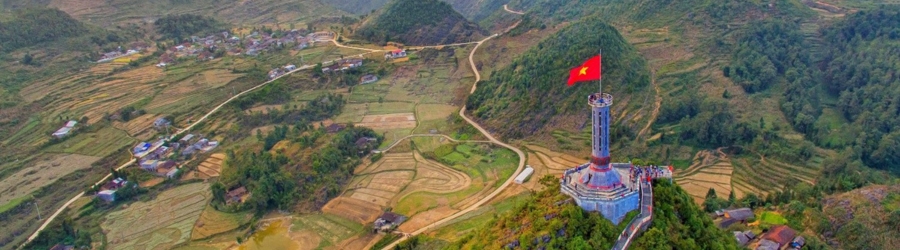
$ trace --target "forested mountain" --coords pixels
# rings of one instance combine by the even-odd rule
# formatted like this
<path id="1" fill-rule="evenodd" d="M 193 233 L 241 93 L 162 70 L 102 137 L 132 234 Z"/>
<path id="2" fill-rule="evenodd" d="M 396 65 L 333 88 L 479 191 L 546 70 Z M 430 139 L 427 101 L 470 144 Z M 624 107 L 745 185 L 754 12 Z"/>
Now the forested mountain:
<path id="1" fill-rule="evenodd" d="M 597 83 L 581 83 L 569 88 L 565 83 L 568 76 L 568 70 L 581 64 L 586 59 L 603 51 L 603 66 L 604 92 L 623 94 L 644 89 L 648 86 L 650 81 L 646 63 L 631 45 L 627 43 L 615 28 L 603 22 L 598 17 L 588 17 L 565 28 L 518 57 L 507 66 L 492 74 L 490 78 L 480 83 L 475 93 L 468 98 L 467 107 L 475 117 L 484 121 L 490 126 L 494 126 L 496 132 L 502 135 L 518 138 L 542 131 L 549 124 L 554 123 L 568 115 L 586 113 L 586 95 L 597 89 Z M 577 115 L 582 123 L 588 119 L 586 115 Z M 513 123 L 517 126 L 506 126 Z"/>
<path id="2" fill-rule="evenodd" d="M 636 215 L 636 211 L 629 213 L 625 221 L 618 225 L 614 225 L 598 213 L 585 211 L 572 202 L 565 202 L 569 197 L 558 192 L 558 180 L 552 176 L 546 176 L 539 181 L 548 187 L 537 193 L 510 211 L 499 215 L 485 227 L 477 229 L 444 249 L 502 249 L 508 246 L 518 249 L 611 249 L 614 243 L 632 217 Z M 691 197 L 683 189 L 666 181 L 654 183 L 654 220 L 647 232 L 636 238 L 633 247 L 637 249 L 739 249 L 733 236 L 715 227 L 712 221 L 693 201 Z"/>
<path id="3" fill-rule="evenodd" d="M 8 21 L 0 20 L 0 52 L 6 52 L 20 48 L 27 47 L 46 42 L 56 41 L 62 39 L 85 35 L 89 30 L 85 25 L 74 19 L 66 13 L 56 9 L 26 9 L 21 11 L 17 11 L 14 16 Z"/>
<path id="4" fill-rule="evenodd" d="M 796 129 L 821 146 L 838 149 L 850 146 L 853 154 L 869 166 L 891 170 L 895 172 L 900 171 L 896 166 L 900 161 L 900 121 L 897 117 L 900 112 L 900 91 L 900 77 L 895 73 L 897 66 L 896 52 L 900 50 L 900 10 L 896 7 L 885 7 L 875 11 L 862 11 L 821 30 L 824 40 L 820 46 L 825 48 L 824 58 L 809 58 L 816 46 L 801 34 L 799 24 L 789 21 L 769 20 L 752 23 L 739 37 L 731 65 L 724 68 L 724 73 L 750 93 L 761 91 L 782 83 L 786 86 L 781 109 Z M 835 110 L 838 115 L 824 115 L 822 110 Z"/>
<path id="5" fill-rule="evenodd" d="M 133 23 L 150 22 L 152 19 L 171 14 L 193 14 L 213 17 L 233 23 L 252 24 L 285 22 L 297 19 L 311 20 L 323 16 L 339 16 L 346 13 L 323 3 L 319 0 L 256 0 L 252 1 L 232 0 L 178 0 L 156 1 L 121 0 L 93 1 L 71 0 L 38 1 L 24 0 L 4 0 L 0 5 L 8 9 L 18 9 L 32 7 L 46 7 L 57 8 L 68 13 L 77 19 L 99 26 L 112 28 L 127 23 Z"/>
<path id="6" fill-rule="evenodd" d="M 180 40 L 188 37 L 192 35 L 205 35 L 222 30 L 227 26 L 224 24 L 219 22 L 214 19 L 202 16 L 190 14 L 183 14 L 181 15 L 168 15 L 156 20 L 154 25 L 158 32 L 162 34 L 164 38 Z"/>
<path id="7" fill-rule="evenodd" d="M 437 0 L 392 0 L 382 9 L 374 13 L 363 21 L 363 25 L 354 34 L 370 41 L 377 42 L 395 41 L 412 45 L 447 44 L 451 43 L 468 42 L 478 39 L 487 33 L 475 24 L 467 20 L 447 3 Z"/>
<path id="8" fill-rule="evenodd" d="M 493 12 L 502 10 L 502 6 L 509 0 L 441 0 L 448 3 L 458 12 L 469 20 L 477 22 L 492 14 Z M 367 14 L 386 5 L 390 0 L 332 0 L 324 2 L 341 10 L 356 14 Z"/>

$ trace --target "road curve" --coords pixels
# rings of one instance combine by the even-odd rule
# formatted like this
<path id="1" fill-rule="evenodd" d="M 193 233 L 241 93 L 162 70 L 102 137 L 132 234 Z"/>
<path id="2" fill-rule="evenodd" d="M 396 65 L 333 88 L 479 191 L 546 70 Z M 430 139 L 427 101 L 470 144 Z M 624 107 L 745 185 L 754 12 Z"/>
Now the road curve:
<path id="1" fill-rule="evenodd" d="M 513 182 L 515 178 L 523 169 L 525 165 L 525 154 L 519 149 L 496 139 L 485 129 L 465 115 L 466 108 L 464 106 L 459 113 L 462 118 L 488 138 L 490 142 L 512 150 L 519 156 L 519 163 L 516 170 L 503 184 L 488 195 L 469 207 L 429 225 L 419 229 L 411 233 L 405 234 L 398 240 L 383 248 L 385 250 L 394 248 L 398 244 L 409 237 L 417 235 L 438 227 L 443 226 L 443 224 L 448 222 L 476 209 L 489 201 L 498 195 Z M 470 93 L 474 93 L 477 87 L 477 84 L 481 79 L 480 73 L 475 65 L 473 57 L 478 48 L 486 41 L 496 37 L 496 34 L 476 43 L 478 44 L 472 50 L 469 55 L 469 61 L 476 78 Z"/>
<path id="2" fill-rule="evenodd" d="M 526 14 L 523 12 L 511 10 L 509 9 L 507 4 L 504 4 L 503 6 L 505 11 L 509 12 L 510 13 L 521 15 L 522 15 Z"/>

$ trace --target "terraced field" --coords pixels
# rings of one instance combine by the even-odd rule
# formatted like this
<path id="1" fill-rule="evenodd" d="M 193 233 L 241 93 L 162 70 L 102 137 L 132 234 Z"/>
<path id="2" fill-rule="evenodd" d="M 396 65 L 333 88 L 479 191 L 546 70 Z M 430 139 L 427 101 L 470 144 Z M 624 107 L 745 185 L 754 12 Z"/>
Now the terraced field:
<path id="1" fill-rule="evenodd" d="M 741 159 L 733 161 L 735 164 L 735 170 L 733 182 L 739 197 L 749 192 L 755 193 L 763 196 L 774 191 L 780 191 L 784 184 L 789 182 L 798 181 L 807 183 L 811 185 L 815 183 L 815 178 L 820 174 L 821 170 L 822 162 L 824 158 L 818 156 L 801 165 L 795 165 L 763 157 L 756 159 Z"/>
<path id="2" fill-rule="evenodd" d="M 203 211 L 198 219 L 195 223 L 191 235 L 191 240 L 203 239 L 214 235 L 234 230 L 250 220 L 252 214 L 246 213 L 227 213 L 218 211 L 208 205 Z"/>
<path id="3" fill-rule="evenodd" d="M 106 234 L 111 249 L 167 249 L 190 239 L 194 223 L 201 214 L 211 197 L 208 184 L 204 183 L 195 183 L 193 184 L 183 185 L 161 193 L 153 200 L 146 202 L 136 202 L 121 210 L 111 212 L 101 226 Z"/>
<path id="4" fill-rule="evenodd" d="M 687 169 L 681 170 L 676 170 L 674 174 L 674 180 L 691 195 L 698 204 L 704 202 L 706 194 L 710 188 L 715 189 L 717 195 L 721 197 L 728 197 L 732 191 L 732 176 L 734 169 L 728 156 L 721 151 L 704 150 L 697 153 L 694 157 L 692 163 Z M 739 197 L 743 195 L 738 189 L 736 195 Z"/>

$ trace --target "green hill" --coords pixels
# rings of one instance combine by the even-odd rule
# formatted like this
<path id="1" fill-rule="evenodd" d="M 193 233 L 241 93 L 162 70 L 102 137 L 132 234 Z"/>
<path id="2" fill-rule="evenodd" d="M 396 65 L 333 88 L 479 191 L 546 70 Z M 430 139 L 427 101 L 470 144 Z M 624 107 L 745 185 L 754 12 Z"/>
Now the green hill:
<path id="1" fill-rule="evenodd" d="M 822 234 L 832 246 L 841 249 L 890 249 L 900 244 L 900 231 L 896 225 L 900 225 L 900 186 L 896 185 L 889 186 L 873 185 L 849 192 L 825 197 L 822 201 L 822 213 L 815 222 L 813 229 Z"/>
<path id="2" fill-rule="evenodd" d="M 87 27 L 64 12 L 56 9 L 26 9 L 22 11 L 17 11 L 9 21 L 0 21 L 0 52 L 7 52 L 20 48 L 33 46 L 42 43 L 55 41 L 77 36 L 80 36 L 90 31 Z"/>
<path id="3" fill-rule="evenodd" d="M 473 23 L 467 20 L 447 3 L 436 0 L 392 0 L 383 9 L 374 13 L 363 21 L 363 25 L 356 31 L 356 35 L 374 42 L 396 41 L 407 44 L 418 45 L 445 44 L 449 43 L 468 42 L 475 40 L 486 34 L 483 30 Z"/>
<path id="4" fill-rule="evenodd" d="M 498 10 L 502 10 L 502 6 L 509 0 L 443 0 L 443 2 L 449 3 L 454 9 L 468 19 L 477 22 L 487 17 Z M 359 14 L 367 14 L 386 5 L 390 0 L 332 0 L 324 2 L 336 8 L 350 13 Z"/>
<path id="5" fill-rule="evenodd" d="M 339 16 L 347 13 L 324 4 L 318 0 L 260 0 L 248 1 L 226 0 L 178 0 L 156 1 L 121 0 L 94 1 L 72 0 L 39 1 L 21 0 L 4 0 L 0 5 L 8 9 L 17 9 L 29 7 L 46 7 L 57 8 L 68 13 L 77 19 L 104 27 L 115 27 L 127 23 L 142 23 L 151 22 L 156 18 L 167 15 L 184 14 L 192 14 L 213 17 L 219 20 L 224 20 L 236 24 L 254 24 L 288 22 L 297 20 L 302 21 L 308 21 L 324 16 Z"/>
<path id="6" fill-rule="evenodd" d="M 587 120 L 585 100 L 587 94 L 597 91 L 598 83 L 581 83 L 569 88 L 566 84 L 569 69 L 577 66 L 603 49 L 603 64 L 604 92 L 610 92 L 622 98 L 630 92 L 645 89 L 650 80 L 646 63 L 637 52 L 618 32 L 615 28 L 594 17 L 590 17 L 570 25 L 513 60 L 509 65 L 492 74 L 490 78 L 480 83 L 476 92 L 467 99 L 467 107 L 474 115 L 500 134 L 517 138 L 549 129 L 548 124 L 557 123 L 571 115 L 576 117 L 576 123 L 582 123 Z"/>
<path id="7" fill-rule="evenodd" d="M 496 216 L 493 220 L 457 241 L 443 248 L 448 249 L 502 249 L 509 244 L 518 245 L 515 249 L 610 249 L 628 223 L 613 224 L 595 212 L 586 212 L 572 202 L 564 202 L 570 198 L 559 192 L 557 179 L 552 176 L 546 176 L 540 181 L 549 187 L 529 198 L 510 211 Z M 631 247 L 635 249 L 738 249 L 735 239 L 727 233 L 716 228 L 711 220 L 693 201 L 690 195 L 678 186 L 667 181 L 654 183 L 654 219 L 648 231 L 638 237 Z M 401 249 L 413 245 L 428 245 L 428 239 L 419 238 L 401 244 Z M 636 215 L 637 210 L 628 214 L 627 222 Z"/>

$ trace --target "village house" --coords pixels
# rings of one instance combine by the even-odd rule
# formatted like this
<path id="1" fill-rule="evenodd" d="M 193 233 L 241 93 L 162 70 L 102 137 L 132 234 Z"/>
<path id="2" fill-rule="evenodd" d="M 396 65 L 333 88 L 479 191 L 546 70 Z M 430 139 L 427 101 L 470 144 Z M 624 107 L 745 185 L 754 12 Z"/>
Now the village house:
<path id="1" fill-rule="evenodd" d="M 174 178 L 178 171 L 181 171 L 176 167 L 177 163 L 174 161 L 169 160 L 159 163 L 156 169 L 152 171 L 157 176 L 169 178 L 169 179 Z"/>
<path id="2" fill-rule="evenodd" d="M 197 57 L 197 60 L 202 61 L 206 61 L 214 59 L 213 53 L 210 52 L 206 50 L 201 51 Z"/>
<path id="3" fill-rule="evenodd" d="M 360 79 L 360 84 L 365 84 L 372 83 L 378 81 L 378 77 L 374 75 L 370 74 L 369 74 L 362 76 Z"/>
<path id="4" fill-rule="evenodd" d="M 58 138 L 62 138 L 68 135 L 74 128 L 77 124 L 77 122 L 73 120 L 69 120 L 71 121 L 66 122 L 63 127 L 60 128 L 53 133 L 52 132 L 52 136 Z"/>
<path id="5" fill-rule="evenodd" d="M 140 154 L 145 152 L 153 145 L 150 143 L 146 142 L 142 142 L 133 148 L 133 154 Z"/>
<path id="6" fill-rule="evenodd" d="M 378 232 L 389 232 L 391 231 L 402 223 L 407 219 L 406 217 L 395 213 L 389 212 L 384 212 L 380 217 L 376 219 L 373 225 L 373 231 Z"/>
<path id="7" fill-rule="evenodd" d="M 246 200 L 249 195 L 248 190 L 244 187 L 239 187 L 237 188 L 227 192 L 226 195 L 226 204 L 238 203 L 242 203 Z"/>
<path id="8" fill-rule="evenodd" d="M 400 49 L 391 51 L 385 53 L 385 59 L 393 59 L 407 57 L 407 54 L 406 50 L 403 50 Z"/>
<path id="9" fill-rule="evenodd" d="M 794 230 L 784 225 L 779 225 L 771 228 L 762 237 L 762 239 L 756 249 L 759 250 L 776 250 L 780 249 L 787 248 L 798 233 Z"/>
<path id="10" fill-rule="evenodd" d="M 159 162 L 158 160 L 142 160 L 139 164 L 142 169 L 148 171 L 154 171 L 157 169 Z"/>
<path id="11" fill-rule="evenodd" d="M 185 144 L 189 144 L 192 143 L 192 138 L 193 140 L 194 136 L 193 134 L 188 134 L 184 136 L 178 141 Z"/>
<path id="12" fill-rule="evenodd" d="M 733 224 L 738 223 L 745 223 L 749 220 L 754 219 L 754 214 L 750 208 L 739 208 L 737 209 L 725 210 L 721 211 L 717 211 L 717 214 L 722 214 L 723 218 L 717 225 L 721 228 L 726 228 Z"/>
<path id="13" fill-rule="evenodd" d="M 329 125 L 326 127 L 326 131 L 329 133 L 335 133 L 339 132 L 345 128 L 346 128 L 346 125 L 342 124 L 332 123 L 334 124 Z"/>
<path id="14" fill-rule="evenodd" d="M 161 118 L 156 119 L 152 125 L 158 129 L 163 129 L 168 126 L 170 125 L 170 121 L 169 121 L 166 119 L 161 117 Z"/>
<path id="15" fill-rule="evenodd" d="M 121 178 L 116 178 L 106 183 L 100 187 L 100 191 L 97 193 L 96 197 L 107 202 L 115 201 L 115 194 L 118 189 L 125 186 L 129 182 Z"/>
<path id="16" fill-rule="evenodd" d="M 751 241 L 756 238 L 756 236 L 752 231 L 746 230 L 748 231 L 734 231 L 733 233 L 740 246 L 745 246 Z"/>

